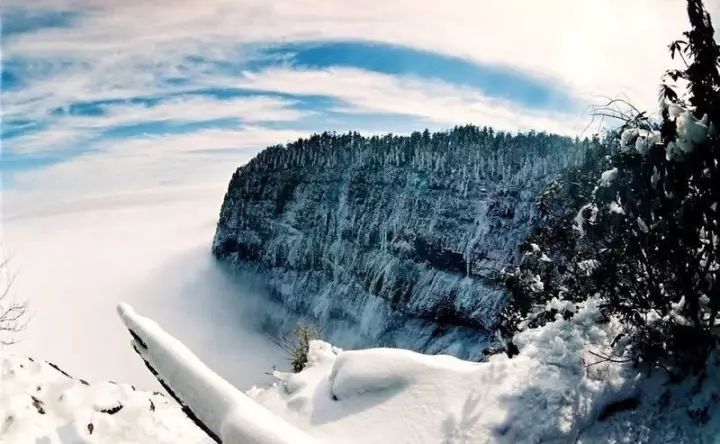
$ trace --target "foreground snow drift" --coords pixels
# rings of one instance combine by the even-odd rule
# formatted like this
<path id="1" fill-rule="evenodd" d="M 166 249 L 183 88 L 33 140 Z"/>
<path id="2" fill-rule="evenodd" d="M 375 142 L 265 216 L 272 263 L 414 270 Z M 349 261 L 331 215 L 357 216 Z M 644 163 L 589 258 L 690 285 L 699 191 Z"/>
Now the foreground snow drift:
<path id="1" fill-rule="evenodd" d="M 253 443 L 258 444 L 300 444 L 312 441 L 304 433 L 277 417 L 239 391 L 204 365 L 191 351 L 176 339 L 165 332 L 154 322 L 135 313 L 132 308 L 126 305 L 120 305 L 117 310 L 134 339 L 133 346 L 159 381 L 175 399 L 183 405 L 183 409 L 194 422 L 217 442 L 227 444 Z"/>
<path id="2" fill-rule="evenodd" d="M 714 353 L 702 385 L 690 375 L 678 384 L 667 384 L 660 373 L 647 379 L 628 363 L 613 363 L 601 357 L 622 352 L 622 340 L 616 341 L 618 324 L 602 317 L 593 300 L 579 306 L 554 299 L 547 308 L 575 313 L 569 320 L 559 314 L 554 322 L 521 333 L 514 338 L 520 353 L 512 359 L 499 354 L 480 364 L 441 355 L 429 356 L 405 350 L 382 348 L 346 352 L 322 341 L 311 341 L 306 367 L 297 374 L 274 372 L 277 381 L 269 388 L 254 388 L 243 394 L 210 370 L 187 348 L 152 321 L 136 314 L 129 306 L 121 306 L 118 311 L 134 338 L 133 346 L 159 380 L 182 405 L 182 409 L 162 395 L 137 391 L 132 386 L 109 383 L 93 385 L 72 378 L 53 366 L 26 358 L 3 358 L 0 391 L 0 443 L 209 443 L 213 440 L 227 444 L 256 443 L 535 443 L 539 442 L 616 443 L 638 442 L 715 443 L 720 435 L 720 353 Z M 196 429 L 185 413 L 200 427 Z M 240 346 L 236 356 L 242 358 Z"/>
<path id="3" fill-rule="evenodd" d="M 317 442 L 347 443 L 527 442 L 574 441 L 610 403 L 635 403 L 638 374 L 628 366 L 612 363 L 597 357 L 610 353 L 610 345 L 617 334 L 617 324 L 603 318 L 593 301 L 579 307 L 569 306 L 576 314 L 567 321 L 559 314 L 557 320 L 541 328 L 527 330 L 515 337 L 521 352 L 514 359 L 499 354 L 482 363 L 474 363 L 443 355 L 431 356 L 405 350 L 382 348 L 345 352 L 322 341 L 311 342 L 306 369 L 296 374 L 275 372 L 278 381 L 267 389 L 252 388 L 245 396 L 209 370 L 185 347 L 150 320 L 137 315 L 128 306 L 121 306 L 119 312 L 135 339 L 134 346 L 150 368 L 197 422 L 215 439 L 224 443 L 258 442 L 289 443 L 309 442 L 311 434 Z"/>
<path id="4" fill-rule="evenodd" d="M 83 380 L 73 379 L 53 364 L 37 361 L 30 358 L 8 356 L 0 358 L 0 444 L 73 444 L 106 443 L 119 444 L 142 443 L 175 444 L 179 443 L 198 444 L 208 444 L 212 442 L 204 433 L 193 425 L 175 402 L 159 393 L 151 393 L 137 390 L 131 385 L 110 383 L 89 384 Z"/>
<path id="5" fill-rule="evenodd" d="M 327 442 L 379 443 L 390 442 L 419 443 L 460 442 L 574 442 L 582 429 L 589 425 L 609 403 L 633 396 L 634 376 L 628 367 L 606 362 L 588 366 L 598 360 L 588 350 L 604 354 L 614 337 L 615 323 L 601 323 L 599 310 L 592 304 L 587 304 L 569 322 L 561 319 L 543 328 L 529 330 L 515 338 L 522 350 L 513 360 L 499 354 L 482 363 L 473 363 L 446 356 L 429 356 L 403 350 L 375 349 L 356 351 L 341 351 L 322 341 L 312 342 L 307 367 L 298 374 L 275 373 L 279 380 L 273 387 L 249 391 L 255 399 Z"/>

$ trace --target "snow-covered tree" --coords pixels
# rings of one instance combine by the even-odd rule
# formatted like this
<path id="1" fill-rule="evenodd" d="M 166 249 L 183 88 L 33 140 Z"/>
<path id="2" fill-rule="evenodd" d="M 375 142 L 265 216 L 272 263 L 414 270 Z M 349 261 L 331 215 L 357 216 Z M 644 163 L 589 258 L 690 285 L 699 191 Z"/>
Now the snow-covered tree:
<path id="1" fill-rule="evenodd" d="M 720 304 L 720 144 L 717 128 L 720 123 L 720 49 L 715 41 L 711 21 L 700 0 L 687 0 L 691 30 L 685 34 L 686 40 L 674 42 L 670 47 L 672 56 L 679 54 L 685 64 L 685 69 L 668 71 L 666 80 L 684 79 L 689 98 L 684 101 L 676 91 L 677 86 L 665 84 L 661 87 L 659 123 L 628 105 L 628 111 L 614 114 L 626 122 L 617 131 L 609 134 L 602 147 L 609 155 L 596 157 L 586 164 L 579 177 L 557 187 L 567 200 L 560 202 L 560 217 L 545 219 L 546 225 L 536 229 L 531 241 L 537 246 L 523 267 L 510 274 L 513 301 L 505 312 L 505 324 L 511 328 L 520 325 L 527 316 L 538 323 L 543 320 L 534 307 L 556 297 L 576 299 L 599 294 L 605 302 L 605 312 L 621 318 L 626 328 L 625 334 L 633 338 L 631 353 L 638 359 L 653 364 L 702 370 L 709 354 L 717 345 L 716 333 Z M 547 192 L 554 196 L 559 191 L 551 189 Z M 574 189 L 581 200 L 570 195 Z"/>

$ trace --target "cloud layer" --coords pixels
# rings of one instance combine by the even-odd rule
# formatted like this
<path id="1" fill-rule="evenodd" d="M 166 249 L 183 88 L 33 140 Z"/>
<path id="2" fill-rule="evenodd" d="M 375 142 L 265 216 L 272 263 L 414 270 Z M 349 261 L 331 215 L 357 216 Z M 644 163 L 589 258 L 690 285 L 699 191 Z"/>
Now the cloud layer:
<path id="1" fill-rule="evenodd" d="M 226 181 L 229 171 L 265 145 L 279 143 L 314 131 L 354 129 L 367 132 L 406 132 L 427 127 L 437 129 L 470 122 L 512 131 L 534 129 L 581 136 L 590 119 L 584 111 L 603 96 L 626 95 L 641 107 L 653 110 L 659 76 L 668 65 L 666 45 L 686 27 L 683 0 L 608 0 L 600 3 L 563 0 L 507 2 L 471 1 L 436 2 L 355 0 L 231 1 L 178 0 L 174 2 L 42 0 L 35 2 L 9 0 L 2 5 L 3 31 L 3 188 L 11 193 L 56 190 L 69 194 L 141 186 L 187 185 L 200 181 Z"/>

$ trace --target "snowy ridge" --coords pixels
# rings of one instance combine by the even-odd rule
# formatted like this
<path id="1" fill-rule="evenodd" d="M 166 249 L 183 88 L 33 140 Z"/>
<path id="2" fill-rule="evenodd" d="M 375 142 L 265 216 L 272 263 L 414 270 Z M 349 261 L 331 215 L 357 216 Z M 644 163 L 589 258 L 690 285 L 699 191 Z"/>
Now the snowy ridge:
<path id="1" fill-rule="evenodd" d="M 238 390 L 207 367 L 186 347 L 176 339 L 165 332 L 153 321 L 138 315 L 127 305 L 119 305 L 118 313 L 133 337 L 133 346 L 159 381 L 181 405 L 190 418 L 218 443 L 229 444 L 255 443 L 260 444 L 299 444 L 313 442 L 310 438 L 302 432 L 274 415 Z"/>

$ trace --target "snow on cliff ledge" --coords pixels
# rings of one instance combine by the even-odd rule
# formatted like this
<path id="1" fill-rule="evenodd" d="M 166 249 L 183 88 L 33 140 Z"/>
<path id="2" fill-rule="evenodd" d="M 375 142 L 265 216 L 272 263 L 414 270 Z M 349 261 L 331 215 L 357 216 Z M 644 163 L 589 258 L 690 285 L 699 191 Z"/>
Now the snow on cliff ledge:
<path id="1" fill-rule="evenodd" d="M 548 308 L 565 308 L 576 313 L 566 321 L 560 314 L 552 324 L 527 330 L 514 337 L 521 353 L 510 360 L 505 354 L 492 356 L 487 362 L 474 363 L 443 355 L 430 356 L 404 350 L 383 348 L 344 352 L 323 341 L 312 341 L 306 368 L 298 374 L 274 373 L 279 380 L 270 388 L 249 390 L 248 394 L 258 402 L 323 442 L 334 443 L 599 443 L 720 443 L 720 408 L 714 400 L 720 399 L 720 356 L 714 356 L 703 389 L 698 392 L 697 380 L 690 377 L 676 384 L 668 384 L 664 373 L 647 377 L 629 363 L 610 362 L 601 357 L 623 352 L 623 340 L 615 341 L 620 330 L 618 323 L 604 318 L 593 300 L 580 305 L 554 300 Z M 707 420 L 699 422 L 689 418 L 703 412 Z"/>
<path id="2" fill-rule="evenodd" d="M 121 444 L 140 443 L 175 444 L 179 443 L 196 444 L 209 444 L 213 442 L 202 431 L 194 426 L 175 402 L 159 393 L 145 392 L 127 384 L 103 383 L 91 384 L 79 379 L 74 379 L 52 364 L 23 357 L 5 356 L 0 358 L 0 444 L 85 444 L 96 443 Z"/>

